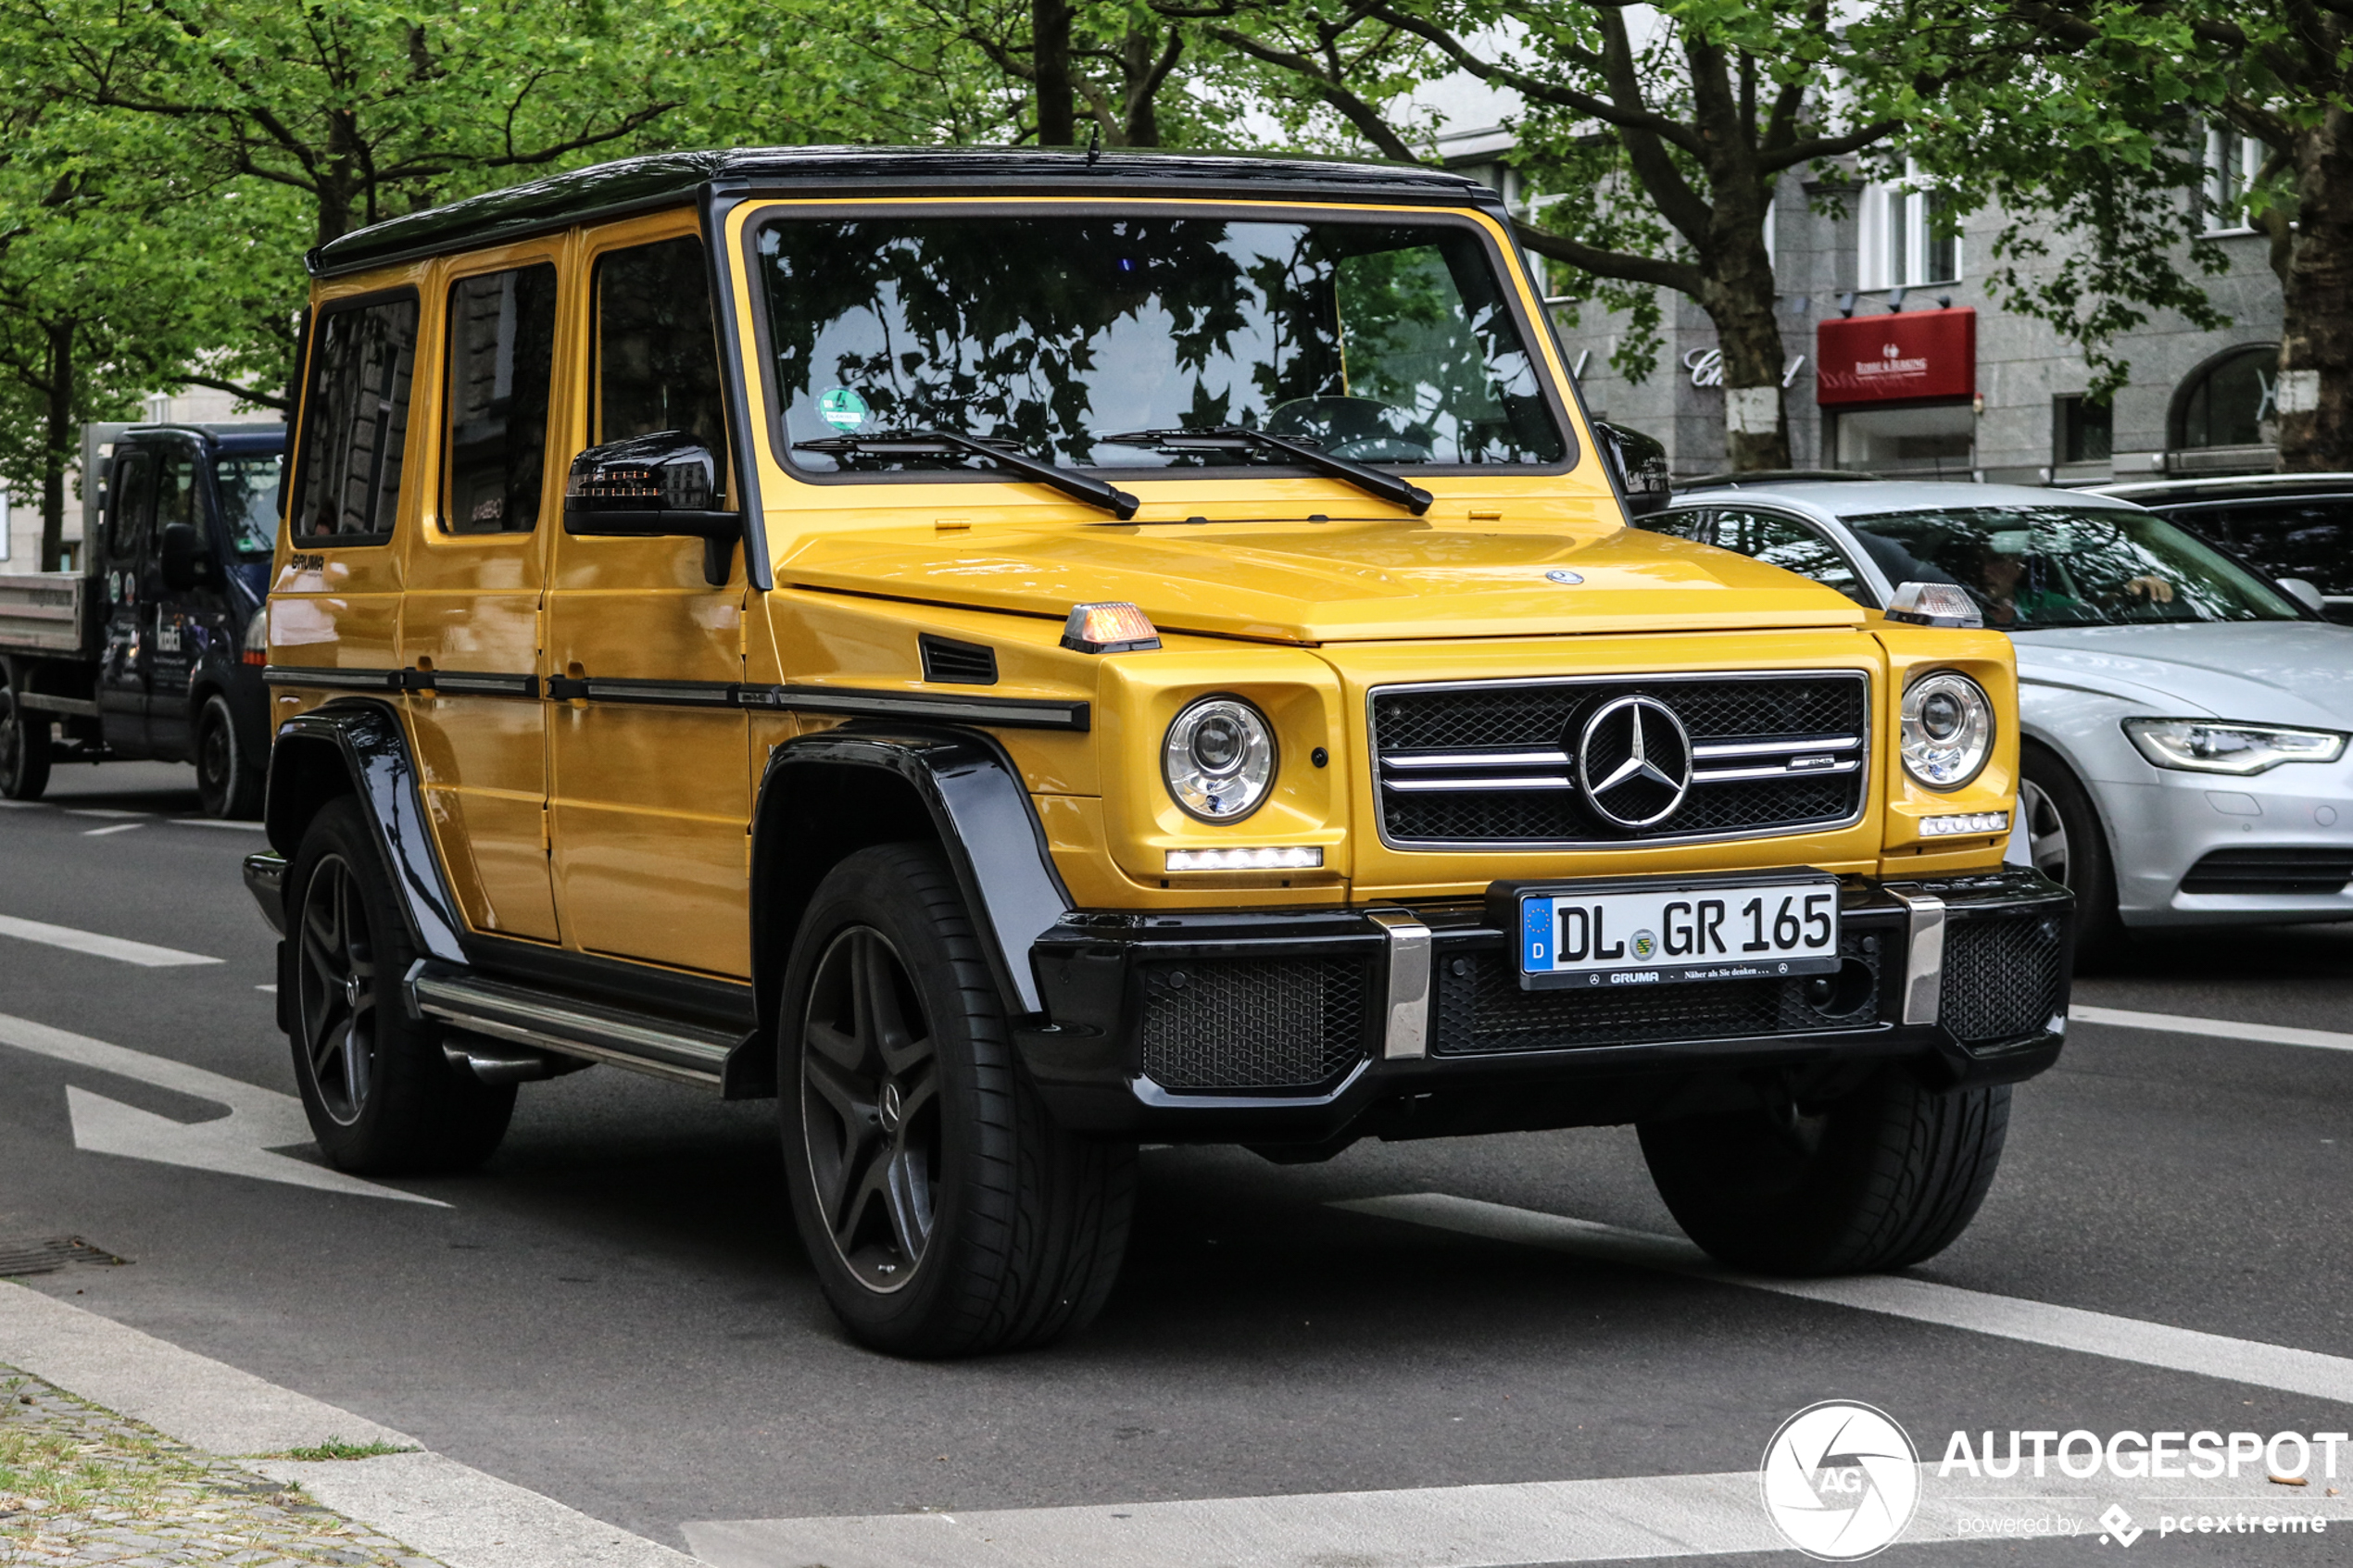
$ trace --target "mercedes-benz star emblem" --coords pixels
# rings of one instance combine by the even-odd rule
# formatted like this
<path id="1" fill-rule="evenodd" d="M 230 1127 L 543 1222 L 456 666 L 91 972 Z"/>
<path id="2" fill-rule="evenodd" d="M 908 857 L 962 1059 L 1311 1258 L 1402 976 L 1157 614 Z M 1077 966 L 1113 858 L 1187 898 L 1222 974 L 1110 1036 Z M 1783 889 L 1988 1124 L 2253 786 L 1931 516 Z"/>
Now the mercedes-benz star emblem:
<path id="1" fill-rule="evenodd" d="M 1604 704 L 1585 721 L 1576 748 L 1578 778 L 1591 805 L 1600 816 L 1621 828 L 1637 829 L 1657 824 L 1677 810 L 1692 781 L 1692 748 L 1686 730 L 1673 711 L 1655 698 L 1639 695 L 1618 697 Z"/>

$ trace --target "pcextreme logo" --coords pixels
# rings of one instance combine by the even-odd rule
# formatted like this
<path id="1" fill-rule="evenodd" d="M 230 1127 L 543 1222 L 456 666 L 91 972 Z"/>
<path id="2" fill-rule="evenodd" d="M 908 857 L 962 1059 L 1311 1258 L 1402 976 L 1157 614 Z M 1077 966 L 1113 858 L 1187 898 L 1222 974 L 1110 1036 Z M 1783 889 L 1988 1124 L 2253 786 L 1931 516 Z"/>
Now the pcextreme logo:
<path id="1" fill-rule="evenodd" d="M 1768 1444 L 1759 1472 L 1767 1514 L 1791 1544 L 1810 1557 L 1828 1562 L 1852 1562 L 1871 1556 L 1894 1542 L 1910 1522 L 1919 1499 L 1919 1454 L 1903 1428 L 1884 1412 L 1866 1404 L 1831 1400 L 1812 1405 L 1783 1422 Z"/>

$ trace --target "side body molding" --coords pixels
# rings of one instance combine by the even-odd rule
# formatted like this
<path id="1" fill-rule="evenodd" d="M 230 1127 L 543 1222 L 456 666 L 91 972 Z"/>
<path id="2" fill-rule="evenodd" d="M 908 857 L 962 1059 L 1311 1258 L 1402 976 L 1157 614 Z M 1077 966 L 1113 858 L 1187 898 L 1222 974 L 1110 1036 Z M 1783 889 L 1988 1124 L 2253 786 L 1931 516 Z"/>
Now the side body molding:
<path id="1" fill-rule="evenodd" d="M 372 829 L 421 954 L 453 963 L 464 963 L 456 903 L 443 876 L 427 826 L 418 779 L 402 723 L 387 704 L 362 699 L 337 698 L 282 723 L 271 749 L 265 820 L 271 845 L 290 863 L 310 817 L 326 798 L 345 788 L 333 776 L 341 771 Z"/>
<path id="2" fill-rule="evenodd" d="M 1030 958 L 1030 945 L 1072 908 L 1017 769 L 991 738 L 975 730 L 858 722 L 788 741 L 773 748 L 761 782 L 753 831 L 755 963 L 766 957 L 779 980 L 801 913 L 817 880 L 839 857 L 843 825 L 827 812 L 845 783 L 862 796 L 905 794 L 890 790 L 877 773 L 902 782 L 927 816 L 958 880 L 1009 1011 L 1017 1017 L 1042 1012 L 1043 1005 Z M 763 974 L 760 988 L 762 1011 L 776 1006 L 777 986 Z"/>

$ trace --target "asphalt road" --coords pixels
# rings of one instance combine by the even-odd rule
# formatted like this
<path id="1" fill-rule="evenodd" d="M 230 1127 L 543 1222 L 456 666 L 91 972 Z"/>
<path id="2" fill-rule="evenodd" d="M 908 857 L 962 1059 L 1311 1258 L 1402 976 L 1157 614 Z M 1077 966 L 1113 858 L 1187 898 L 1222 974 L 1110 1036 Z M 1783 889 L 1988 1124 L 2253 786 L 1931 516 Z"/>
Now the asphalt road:
<path id="1" fill-rule="evenodd" d="M 33 1287 L 407 1432 L 458 1460 L 682 1549 L 689 1523 L 1105 1504 L 1751 1471 L 1781 1420 L 1818 1399 L 1860 1399 L 1893 1413 L 1933 1460 L 1953 1430 L 2346 1430 L 2353 1403 L 1337 1209 L 1335 1201 L 1426 1192 L 1673 1236 L 1629 1129 L 1354 1148 L 1325 1166 L 1277 1168 L 1238 1149 L 1148 1150 L 1140 1222 L 1118 1294 L 1088 1335 L 1047 1351 L 949 1365 L 897 1363 L 850 1345 L 832 1323 L 787 1228 L 771 1105 L 734 1104 L 605 1068 L 524 1088 L 508 1142 L 477 1175 L 399 1185 L 447 1208 L 350 1196 L 76 1148 L 68 1085 L 182 1123 L 220 1115 L 218 1103 L 0 1045 L 0 1239 L 74 1234 L 133 1262 L 34 1276 Z M 2005 1168 L 1973 1229 L 1912 1277 L 1994 1296 L 2353 1359 L 2353 1051 L 2080 1023 L 2057 1071 L 2018 1091 Z M 158 968 L 0 935 L 0 1012 L 293 1094 L 271 995 L 272 940 L 236 876 L 259 833 L 200 823 L 185 769 L 62 769 L 45 806 L 0 811 L 0 914 L 221 960 Z M 2151 940 L 2121 972 L 2080 979 L 2079 1004 L 2333 1032 L 2353 1027 L 2353 930 L 2307 929 Z M 2198 1562 L 2353 1562 L 2353 1522 L 2324 1541 L 2145 1540 L 2134 1555 Z M 2063 1542 L 1900 1545 L 1888 1562 L 1953 1564 L 2107 1561 L 2089 1537 Z"/>

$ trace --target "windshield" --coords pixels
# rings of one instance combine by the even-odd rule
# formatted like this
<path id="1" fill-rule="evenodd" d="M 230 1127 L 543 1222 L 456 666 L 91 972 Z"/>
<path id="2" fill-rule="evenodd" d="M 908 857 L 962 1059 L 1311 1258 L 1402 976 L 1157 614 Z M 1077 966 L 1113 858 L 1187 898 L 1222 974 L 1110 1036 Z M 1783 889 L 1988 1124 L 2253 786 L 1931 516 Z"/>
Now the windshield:
<path id="1" fill-rule="evenodd" d="M 241 558 L 269 557 L 274 549 L 281 499 L 280 493 L 283 458 L 280 454 L 221 456 L 215 463 L 215 484 L 221 516 L 232 549 Z"/>
<path id="2" fill-rule="evenodd" d="M 2176 526 L 2139 509 L 2052 507 L 1958 508 L 1845 518 L 1844 522 L 1893 584 L 1914 581 L 1957 583 L 1979 604 L 1988 626 L 2009 630 L 2095 625 L 2299 619 L 2298 608 L 2269 584 Z"/>
<path id="3" fill-rule="evenodd" d="M 792 462 L 817 472 L 964 469 L 971 459 L 950 453 L 862 452 L 841 438 L 923 428 L 1005 442 L 1057 464 L 1111 469 L 1219 467 L 1290 459 L 1245 442 L 1209 451 L 1107 441 L 1130 433 L 1242 427 L 1316 445 L 1326 455 L 1386 465 L 1561 464 L 1568 451 L 1485 248 L 1473 230 L 1453 223 L 1272 222 L 1196 218 L 972 216 L 942 219 L 776 220 L 758 238 L 774 385 Z"/>

